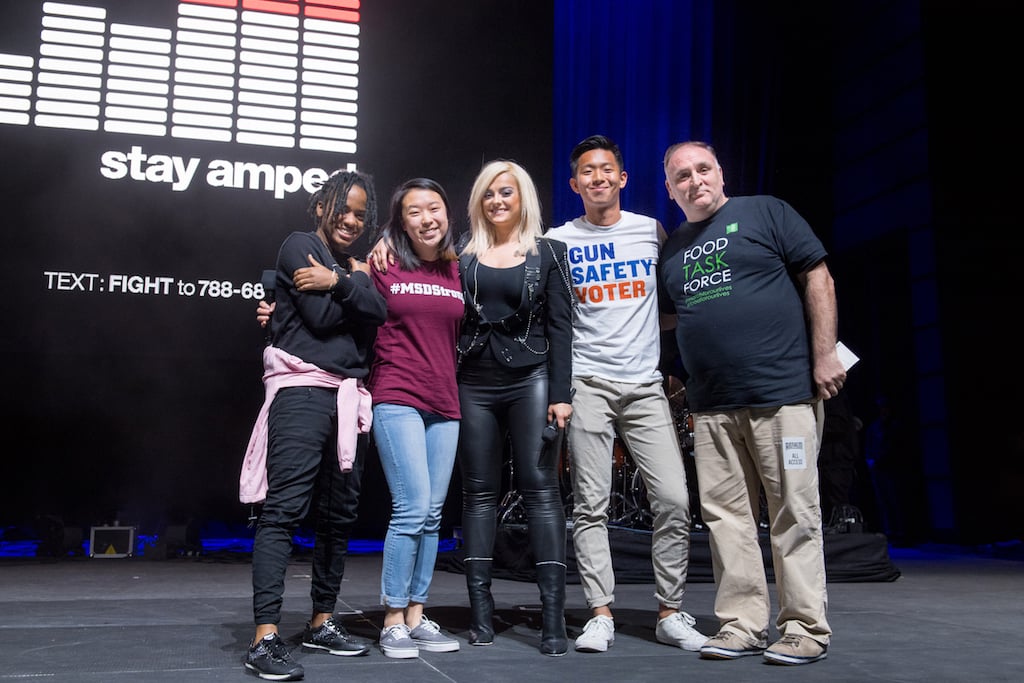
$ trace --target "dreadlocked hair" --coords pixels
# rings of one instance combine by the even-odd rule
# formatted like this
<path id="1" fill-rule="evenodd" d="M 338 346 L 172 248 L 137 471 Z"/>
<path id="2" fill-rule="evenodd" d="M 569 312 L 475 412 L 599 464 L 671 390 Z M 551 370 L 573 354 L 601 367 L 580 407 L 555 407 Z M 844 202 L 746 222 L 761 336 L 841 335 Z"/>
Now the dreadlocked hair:
<path id="1" fill-rule="evenodd" d="M 321 183 L 319 187 L 311 196 L 307 211 L 314 220 L 315 226 L 336 224 L 338 215 L 343 213 L 349 192 L 354 185 L 360 185 L 367 195 L 366 211 L 364 219 L 364 232 L 371 234 L 377 229 L 377 201 L 372 176 L 358 171 L 338 170 Z M 323 206 L 322 217 L 317 216 L 317 206 Z"/>

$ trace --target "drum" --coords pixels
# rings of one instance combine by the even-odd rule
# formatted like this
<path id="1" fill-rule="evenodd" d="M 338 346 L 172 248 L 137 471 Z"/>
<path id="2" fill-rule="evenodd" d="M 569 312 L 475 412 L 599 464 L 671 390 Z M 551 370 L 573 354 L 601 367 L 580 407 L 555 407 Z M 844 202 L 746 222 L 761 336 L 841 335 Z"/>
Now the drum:
<path id="1" fill-rule="evenodd" d="M 624 441 L 616 434 L 613 440 L 611 459 L 611 488 L 609 495 L 608 525 L 647 529 L 651 528 L 652 517 L 639 472 Z M 572 473 L 571 456 L 565 440 L 560 456 L 559 477 L 567 516 L 571 516 L 572 506 Z"/>
<path id="2" fill-rule="evenodd" d="M 612 458 L 613 470 L 617 472 L 622 470 L 626 465 L 628 455 L 628 451 L 625 446 L 624 442 L 616 435 L 613 442 Z"/>
<path id="3" fill-rule="evenodd" d="M 620 472 L 626 467 L 629 459 L 628 451 L 623 441 L 616 435 L 613 441 L 612 460 L 613 471 Z M 563 439 L 559 459 L 559 469 L 560 475 L 568 479 L 571 473 L 571 457 L 568 448 L 568 439 Z"/>

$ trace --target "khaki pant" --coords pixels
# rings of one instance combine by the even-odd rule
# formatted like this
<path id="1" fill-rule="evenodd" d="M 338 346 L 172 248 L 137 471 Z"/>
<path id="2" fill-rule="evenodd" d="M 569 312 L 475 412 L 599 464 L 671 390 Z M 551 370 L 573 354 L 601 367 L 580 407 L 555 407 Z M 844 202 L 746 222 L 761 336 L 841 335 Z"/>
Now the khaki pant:
<path id="1" fill-rule="evenodd" d="M 652 550 L 656 597 L 665 607 L 680 608 L 688 570 L 690 515 L 685 473 L 675 424 L 660 382 L 636 384 L 615 382 L 591 377 L 576 377 L 574 381 L 573 416 L 568 429 L 568 444 L 573 492 L 573 537 L 578 569 L 587 603 L 591 608 L 610 605 L 614 602 L 614 576 L 607 528 L 609 504 L 613 481 L 613 447 L 616 430 L 624 442 L 643 479 L 653 517 Z"/>
<path id="2" fill-rule="evenodd" d="M 832 633 L 826 619 L 827 597 L 816 459 L 821 438 L 813 404 L 800 404 L 773 408 L 754 408 L 694 414 L 695 458 L 703 518 L 709 529 L 714 573 L 717 589 L 715 611 L 722 629 L 738 635 L 750 646 L 766 647 L 771 605 L 758 537 L 759 491 L 763 485 L 767 502 L 773 565 L 780 609 L 776 623 L 780 634 L 804 635 L 826 645 Z"/>

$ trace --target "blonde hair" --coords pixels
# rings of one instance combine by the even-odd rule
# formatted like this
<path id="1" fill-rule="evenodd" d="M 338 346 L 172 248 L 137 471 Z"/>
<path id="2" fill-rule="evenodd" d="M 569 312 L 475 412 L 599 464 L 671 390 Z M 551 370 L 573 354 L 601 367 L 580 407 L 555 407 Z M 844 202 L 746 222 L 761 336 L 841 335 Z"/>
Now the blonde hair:
<path id="1" fill-rule="evenodd" d="M 539 197 L 533 180 L 524 168 L 513 161 L 500 159 L 486 163 L 478 174 L 472 188 L 468 204 L 468 210 L 470 226 L 470 239 L 461 254 L 481 254 L 495 244 L 495 233 L 493 225 L 486 218 L 482 206 L 484 196 L 490 186 L 499 175 L 506 172 L 512 175 L 517 184 L 520 197 L 521 213 L 520 223 L 517 228 L 520 253 L 536 254 L 536 238 L 541 237 L 544 233 Z"/>

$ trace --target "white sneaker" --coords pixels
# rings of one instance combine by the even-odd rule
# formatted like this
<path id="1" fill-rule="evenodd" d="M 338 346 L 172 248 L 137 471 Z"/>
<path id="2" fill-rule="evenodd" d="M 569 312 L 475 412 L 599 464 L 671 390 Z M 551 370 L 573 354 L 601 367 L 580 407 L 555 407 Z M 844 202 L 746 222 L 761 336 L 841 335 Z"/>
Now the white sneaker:
<path id="1" fill-rule="evenodd" d="M 675 646 L 688 651 L 699 651 L 708 639 L 708 636 L 703 635 L 694 628 L 696 621 L 692 616 L 685 612 L 680 611 L 658 621 L 656 627 L 656 638 L 658 642 Z"/>
<path id="2" fill-rule="evenodd" d="M 612 618 L 603 615 L 599 615 L 592 618 L 584 625 L 583 632 L 575 641 L 575 650 L 582 652 L 605 652 L 614 643 L 614 622 Z"/>

